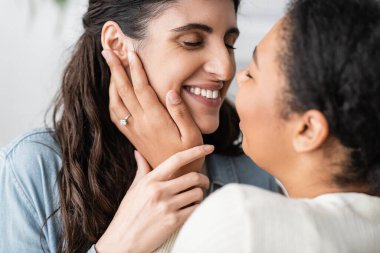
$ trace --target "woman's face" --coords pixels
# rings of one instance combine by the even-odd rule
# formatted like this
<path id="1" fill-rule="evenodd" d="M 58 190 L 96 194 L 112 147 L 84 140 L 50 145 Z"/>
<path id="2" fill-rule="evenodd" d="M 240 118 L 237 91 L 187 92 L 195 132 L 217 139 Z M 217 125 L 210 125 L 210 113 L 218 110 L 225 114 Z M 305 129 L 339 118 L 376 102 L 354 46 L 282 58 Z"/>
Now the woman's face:
<path id="1" fill-rule="evenodd" d="M 143 40 L 138 50 L 139 55 L 143 63 L 150 82 L 164 105 L 167 91 L 174 90 L 179 93 L 187 105 L 193 118 L 199 127 L 202 133 L 213 133 L 219 125 L 219 112 L 222 102 L 226 95 L 228 88 L 235 73 L 235 64 L 234 53 L 232 48 L 237 38 L 238 33 L 233 0 L 178 0 L 148 25 L 147 37 Z"/>
<path id="2" fill-rule="evenodd" d="M 241 120 L 240 125 L 243 135 L 243 149 L 258 165 L 274 174 L 272 168 L 284 167 L 285 163 L 291 158 L 291 134 L 289 126 L 289 121 L 285 121 L 281 115 L 283 108 L 283 92 L 286 82 L 279 66 L 278 53 L 281 49 L 281 41 L 278 35 L 281 30 L 282 23 L 280 22 L 268 33 L 255 49 L 250 66 L 237 75 L 238 89 L 236 96 L 236 107 Z"/>

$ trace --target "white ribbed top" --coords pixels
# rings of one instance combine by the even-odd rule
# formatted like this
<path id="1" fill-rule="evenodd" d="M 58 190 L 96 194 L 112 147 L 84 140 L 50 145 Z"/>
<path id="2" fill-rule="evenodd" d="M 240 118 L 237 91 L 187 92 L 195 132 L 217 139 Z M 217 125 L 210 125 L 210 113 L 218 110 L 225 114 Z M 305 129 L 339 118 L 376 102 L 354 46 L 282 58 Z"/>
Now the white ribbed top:
<path id="1" fill-rule="evenodd" d="M 362 252 L 371 253 L 380 252 L 380 198 L 360 193 L 341 193 L 325 194 L 312 199 L 295 199 L 287 198 L 281 195 L 250 186 L 232 184 L 209 196 L 191 216 L 181 229 L 173 248 L 172 253 L 179 253 L 274 253 L 278 252 L 285 253 L 328 253 L 332 252 L 357 253 Z"/>

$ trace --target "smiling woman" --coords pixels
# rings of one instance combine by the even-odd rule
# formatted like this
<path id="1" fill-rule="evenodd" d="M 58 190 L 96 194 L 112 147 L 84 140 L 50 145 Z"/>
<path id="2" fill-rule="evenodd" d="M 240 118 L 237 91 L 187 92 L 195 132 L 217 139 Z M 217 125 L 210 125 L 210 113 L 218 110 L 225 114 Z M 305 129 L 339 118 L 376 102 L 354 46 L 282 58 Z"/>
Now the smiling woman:
<path id="1" fill-rule="evenodd" d="M 206 134 L 215 132 L 219 125 L 219 111 L 235 72 L 235 62 L 233 50 L 233 46 L 239 35 L 234 8 L 234 2 L 230 0 L 217 1 L 179 1 L 173 7 L 168 9 L 154 20 L 154 25 L 147 27 L 146 31 L 147 37 L 138 41 L 128 34 L 124 36 L 116 23 L 107 23 L 103 29 L 103 48 L 113 50 L 127 66 L 127 51 L 132 46 L 136 50 L 144 64 L 145 70 L 149 78 L 150 83 L 156 92 L 161 102 L 165 104 L 165 95 L 170 89 L 180 93 L 202 133 Z"/>
<path id="2" fill-rule="evenodd" d="M 0 197 L 7 207 L 0 210 L 0 251 L 17 252 L 63 252 L 94 252 L 96 247 L 98 252 L 151 252 L 164 243 L 182 224 L 204 198 L 204 192 L 209 193 L 231 182 L 251 184 L 276 191 L 277 187 L 273 177 L 259 168 L 243 155 L 239 141 L 238 116 L 233 106 L 225 99 L 227 90 L 235 73 L 233 46 L 239 34 L 236 23 L 237 0 L 186 0 L 96 1 L 90 0 L 88 10 L 83 18 L 84 31 L 64 72 L 61 88 L 55 108 L 55 129 L 36 130 L 16 140 L 0 152 Z M 134 85 L 120 84 L 114 68 L 126 69 Z M 119 62 L 110 69 L 100 53 L 105 49 L 117 56 Z M 180 131 L 176 124 L 179 119 L 186 119 Z M 178 162 L 183 165 L 174 171 L 170 165 Z M 165 97 L 169 91 L 178 97 Z M 167 108 L 158 109 L 157 104 L 165 104 Z M 148 159 L 146 163 L 135 149 Z M 190 151 L 174 154 L 192 147 Z M 147 79 L 141 73 L 145 68 Z M 163 119 L 164 125 L 154 119 Z M 197 147 L 205 143 L 214 145 Z M 170 157 L 169 162 L 159 165 Z M 169 116 L 167 110 L 175 114 Z M 149 164 L 156 169 L 151 171 Z M 189 114 L 184 114 L 185 107 Z M 141 135 L 134 135 L 137 130 Z"/>

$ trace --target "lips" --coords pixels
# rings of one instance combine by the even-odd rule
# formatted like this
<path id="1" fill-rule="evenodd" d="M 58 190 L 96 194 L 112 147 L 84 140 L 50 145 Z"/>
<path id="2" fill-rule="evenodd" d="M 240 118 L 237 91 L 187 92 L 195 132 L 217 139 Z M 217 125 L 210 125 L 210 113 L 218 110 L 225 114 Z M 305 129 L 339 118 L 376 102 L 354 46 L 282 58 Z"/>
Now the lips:
<path id="1" fill-rule="evenodd" d="M 200 86 L 186 85 L 183 88 L 186 93 L 195 100 L 204 105 L 205 106 L 213 108 L 217 108 L 221 105 L 222 101 L 221 94 L 221 89 L 223 88 L 223 84 L 219 85 L 204 85 Z"/>

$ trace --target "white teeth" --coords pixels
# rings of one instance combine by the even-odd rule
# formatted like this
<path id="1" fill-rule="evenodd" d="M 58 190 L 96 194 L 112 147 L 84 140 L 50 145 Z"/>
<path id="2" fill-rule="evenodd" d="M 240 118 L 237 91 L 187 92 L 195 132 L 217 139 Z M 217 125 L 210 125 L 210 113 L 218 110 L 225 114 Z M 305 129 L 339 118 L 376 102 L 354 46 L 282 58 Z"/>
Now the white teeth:
<path id="1" fill-rule="evenodd" d="M 207 90 L 207 98 L 209 98 L 209 99 L 213 98 L 213 91 L 209 90 Z"/>
<path id="2" fill-rule="evenodd" d="M 200 95 L 209 99 L 217 99 L 219 96 L 219 90 L 212 90 L 202 89 L 198 87 L 189 87 L 188 90 L 192 93 L 196 95 Z"/>
<path id="3" fill-rule="evenodd" d="M 219 92 L 220 91 L 214 90 L 212 94 L 212 98 L 215 99 L 219 96 Z"/>

